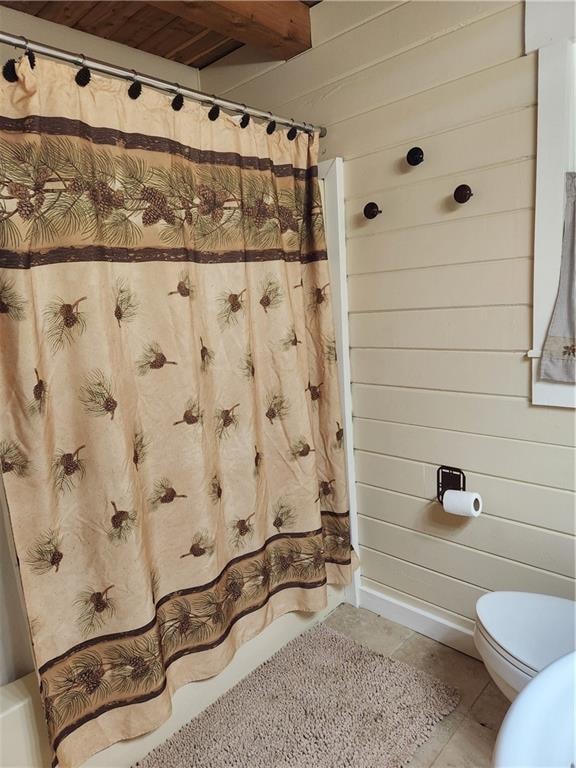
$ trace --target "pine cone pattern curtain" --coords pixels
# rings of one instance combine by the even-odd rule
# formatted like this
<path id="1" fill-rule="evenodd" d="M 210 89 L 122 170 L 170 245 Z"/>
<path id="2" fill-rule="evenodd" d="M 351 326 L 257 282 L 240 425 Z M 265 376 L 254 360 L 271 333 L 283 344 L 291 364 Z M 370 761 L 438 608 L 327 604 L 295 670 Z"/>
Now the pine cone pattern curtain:
<path id="1" fill-rule="evenodd" d="M 187 103 L 181 112 L 171 111 L 169 95 L 146 90 L 136 102 L 126 96 L 126 83 L 94 75 L 85 89 L 74 84 L 74 70 L 63 63 L 23 58 L 17 65 L 19 81 L 2 88 L 0 118 L 0 326 L 2 342 L 0 373 L 0 459 L 47 724 L 57 763 L 74 768 L 99 749 L 154 729 L 171 714 L 170 696 L 180 685 L 217 674 L 242 644 L 283 613 L 294 610 L 316 611 L 325 605 L 327 583 L 346 584 L 356 563 L 350 542 L 330 286 L 316 164 L 318 138 L 301 134 L 291 142 L 284 131 L 269 136 L 261 124 L 242 129 L 239 120 L 225 114 L 213 123 L 202 105 Z"/>

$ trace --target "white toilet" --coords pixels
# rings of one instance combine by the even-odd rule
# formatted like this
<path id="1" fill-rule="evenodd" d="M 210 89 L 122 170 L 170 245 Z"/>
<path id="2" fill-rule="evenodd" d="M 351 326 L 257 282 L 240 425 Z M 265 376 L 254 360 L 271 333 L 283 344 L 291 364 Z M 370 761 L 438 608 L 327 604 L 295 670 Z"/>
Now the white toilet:
<path id="1" fill-rule="evenodd" d="M 474 636 L 475 645 L 482 658 L 489 673 L 504 695 L 511 701 L 537 674 L 554 661 L 576 649 L 576 603 L 570 600 L 541 594 L 518 592 L 493 592 L 482 596 L 476 603 L 476 624 Z"/>

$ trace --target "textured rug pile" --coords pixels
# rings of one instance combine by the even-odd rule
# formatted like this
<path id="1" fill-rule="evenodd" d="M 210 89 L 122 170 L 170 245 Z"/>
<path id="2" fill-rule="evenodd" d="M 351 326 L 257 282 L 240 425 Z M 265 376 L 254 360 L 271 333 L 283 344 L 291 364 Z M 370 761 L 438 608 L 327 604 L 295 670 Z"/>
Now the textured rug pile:
<path id="1" fill-rule="evenodd" d="M 401 768 L 408 764 L 417 747 L 426 741 L 435 725 L 455 708 L 459 700 L 459 693 L 439 681 L 401 662 L 380 655 L 320 624 L 293 640 L 136 765 L 140 768 L 334 768 Z"/>

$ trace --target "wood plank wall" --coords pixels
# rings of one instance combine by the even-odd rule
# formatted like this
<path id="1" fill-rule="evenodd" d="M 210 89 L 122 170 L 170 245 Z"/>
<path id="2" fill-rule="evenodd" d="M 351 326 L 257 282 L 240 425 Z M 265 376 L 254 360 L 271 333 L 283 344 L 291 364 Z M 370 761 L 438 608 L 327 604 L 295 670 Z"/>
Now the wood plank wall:
<path id="1" fill-rule="evenodd" d="M 202 89 L 329 127 L 321 146 L 321 159 L 339 155 L 345 158 L 351 349 L 361 555 L 364 584 L 471 626 L 476 598 L 489 590 L 527 590 L 574 597 L 574 413 L 568 410 L 530 406 L 530 369 L 524 353 L 531 347 L 531 299 L 536 117 L 536 56 L 523 56 L 523 3 L 513 2 L 326 2 L 312 9 L 314 49 L 284 64 L 266 61 L 247 50 L 235 53 L 201 73 Z M 450 519 L 435 502 L 435 468 L 441 463 L 463 467 L 470 487 L 482 493 L 486 511 L 475 521 Z M 461 208 L 450 201 L 451 193 L 459 183 L 470 183 L 475 197 Z M 411 170 L 402 159 L 413 144 L 425 148 L 425 164 Z M 380 203 L 384 213 L 369 223 L 360 214 L 369 199 Z"/>

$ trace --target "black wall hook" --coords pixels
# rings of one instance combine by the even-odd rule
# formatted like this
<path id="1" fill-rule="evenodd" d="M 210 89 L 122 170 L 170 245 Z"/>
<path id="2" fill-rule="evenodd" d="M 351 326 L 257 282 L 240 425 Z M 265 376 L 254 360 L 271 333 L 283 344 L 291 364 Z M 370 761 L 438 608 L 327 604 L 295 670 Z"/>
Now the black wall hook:
<path id="1" fill-rule="evenodd" d="M 424 159 L 424 152 L 422 148 L 418 147 L 412 147 L 408 152 L 406 156 L 406 160 L 409 166 L 416 166 L 422 163 Z"/>
<path id="2" fill-rule="evenodd" d="M 363 214 L 366 219 L 373 219 L 377 216 L 383 212 L 379 207 L 377 203 L 373 202 L 370 202 L 365 205 L 363 210 Z"/>
<path id="3" fill-rule="evenodd" d="M 454 199 L 457 203 L 462 204 L 468 202 L 473 195 L 473 193 L 469 185 L 465 184 L 460 184 L 462 185 L 457 186 L 453 194 Z"/>

